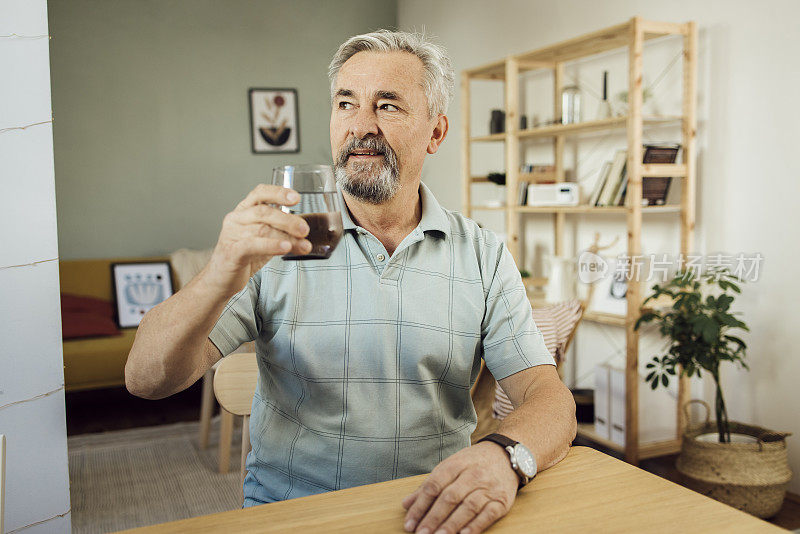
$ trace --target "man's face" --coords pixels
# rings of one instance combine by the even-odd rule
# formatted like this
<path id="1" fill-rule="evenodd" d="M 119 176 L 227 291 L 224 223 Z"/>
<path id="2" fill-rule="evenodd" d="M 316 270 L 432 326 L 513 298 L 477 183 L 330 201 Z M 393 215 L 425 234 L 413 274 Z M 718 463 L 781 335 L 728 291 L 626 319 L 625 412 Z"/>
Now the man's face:
<path id="1" fill-rule="evenodd" d="M 392 198 L 402 184 L 412 182 L 420 174 L 426 153 L 434 153 L 440 141 L 432 140 L 440 118 L 429 118 L 427 99 L 422 86 L 423 68 L 421 60 L 412 54 L 404 52 L 359 52 L 346 61 L 339 71 L 334 92 L 330 126 L 332 153 L 336 170 L 337 181 L 344 190 L 357 198 L 375 204 L 380 204 Z"/>

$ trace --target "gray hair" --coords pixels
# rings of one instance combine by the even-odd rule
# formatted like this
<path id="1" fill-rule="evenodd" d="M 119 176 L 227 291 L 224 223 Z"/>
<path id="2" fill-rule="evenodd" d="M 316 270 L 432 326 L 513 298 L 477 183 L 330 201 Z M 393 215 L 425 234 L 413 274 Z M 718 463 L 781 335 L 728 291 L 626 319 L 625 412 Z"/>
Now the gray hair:
<path id="1" fill-rule="evenodd" d="M 365 51 L 387 52 L 400 51 L 408 52 L 418 57 L 422 62 L 424 70 L 423 81 L 423 88 L 427 97 L 429 113 L 430 117 L 446 113 L 448 105 L 453 96 L 454 88 L 454 70 L 444 48 L 426 40 L 424 34 L 385 30 L 381 30 L 352 37 L 341 45 L 331 61 L 328 73 L 331 86 L 331 99 L 334 95 L 335 85 L 339 70 L 346 61 L 358 52 Z"/>

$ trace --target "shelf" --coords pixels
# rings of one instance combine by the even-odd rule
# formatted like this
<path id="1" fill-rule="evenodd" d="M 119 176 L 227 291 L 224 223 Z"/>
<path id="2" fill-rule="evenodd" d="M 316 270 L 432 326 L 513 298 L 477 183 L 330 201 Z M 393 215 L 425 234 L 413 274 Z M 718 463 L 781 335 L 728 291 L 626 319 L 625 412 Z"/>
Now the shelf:
<path id="1" fill-rule="evenodd" d="M 574 60 L 619 48 L 630 46 L 633 20 L 624 23 L 587 34 L 559 43 L 515 56 L 519 62 L 561 62 Z M 664 23 L 640 19 L 644 39 L 648 40 L 670 34 L 685 34 L 687 30 L 687 24 Z"/>
<path id="2" fill-rule="evenodd" d="M 562 135 L 568 136 L 597 131 L 606 131 L 616 129 L 623 129 L 627 127 L 628 116 L 621 116 L 604 119 L 570 124 L 555 124 L 522 130 L 518 130 L 515 135 L 520 139 L 531 139 L 551 137 Z M 679 122 L 683 119 L 678 116 L 655 116 L 643 118 L 643 126 L 656 126 Z M 491 142 L 506 141 L 506 132 L 487 135 L 472 137 L 471 142 Z"/>
<path id="3" fill-rule="evenodd" d="M 694 247 L 696 168 L 697 27 L 694 22 L 678 23 L 652 21 L 634 17 L 620 24 L 534 50 L 504 57 L 462 72 L 462 113 L 469 118 L 475 110 L 470 104 L 470 81 L 500 80 L 506 116 L 515 119 L 508 123 L 509 131 L 487 135 L 471 134 L 469 120 L 462 125 L 463 204 L 467 209 L 500 212 L 505 220 L 508 250 L 517 263 L 525 257 L 525 241 L 521 235 L 525 225 L 541 219 L 553 223 L 553 255 L 569 256 L 571 223 L 589 224 L 589 231 L 597 221 L 581 218 L 567 222 L 566 214 L 617 216 L 612 222 L 623 225 L 629 254 L 641 254 L 643 227 L 657 221 L 680 227 L 680 251 L 687 255 Z M 516 129 L 517 119 L 522 114 L 526 79 L 520 73 L 538 69 L 550 69 L 545 78 L 552 78 L 552 94 L 559 95 L 571 80 L 567 73 L 571 63 L 586 58 L 599 61 L 618 63 L 627 55 L 626 89 L 635 91 L 643 76 L 645 41 L 667 35 L 676 36 L 682 49 L 682 81 L 672 94 L 682 102 L 678 116 L 644 115 L 640 98 L 633 98 L 625 115 L 571 124 L 542 124 L 522 130 Z M 639 153 L 647 132 L 649 137 L 680 137 L 682 163 L 656 164 L 633 161 L 628 170 L 637 180 L 631 184 L 634 191 L 622 206 L 538 206 L 516 205 L 516 184 L 540 181 L 563 181 L 572 153 L 565 153 L 568 146 L 591 137 L 610 137 L 624 144 L 629 154 Z M 641 432 L 638 420 L 632 420 L 625 436 L 631 446 L 619 445 L 594 433 L 594 424 L 578 426 L 578 434 L 590 441 L 624 456 L 625 460 L 635 464 L 638 460 L 679 452 L 683 423 L 679 418 L 677 428 L 649 428 L 648 432 Z M 472 143 L 502 143 L 504 167 L 508 172 L 509 186 L 505 187 L 504 205 L 498 205 L 499 197 L 473 194 L 472 183 L 488 183 L 487 176 L 475 176 L 471 170 L 472 151 L 480 148 Z M 584 310 L 583 319 L 595 329 L 607 325 L 625 336 L 625 365 L 629 370 L 639 365 L 639 332 L 631 332 L 636 314 L 608 313 Z M 681 181 L 681 199 L 673 205 L 642 206 L 639 191 L 659 177 L 673 177 Z M 551 147 L 553 152 L 552 171 L 539 175 L 516 173 L 522 166 L 522 156 L 527 149 Z M 532 306 L 544 306 L 546 293 L 529 281 L 525 284 Z M 627 300 L 636 303 L 644 300 L 645 288 L 631 285 Z M 678 405 L 688 398 L 687 381 L 680 380 L 678 390 Z M 628 413 L 637 412 L 638 399 L 634 396 L 624 399 Z M 555 98 L 549 117 L 562 117 L 560 98 Z M 648 308 L 659 309 L 658 303 L 648 302 Z M 540 218 L 530 219 L 524 214 L 540 214 Z M 490 205 L 473 205 L 482 202 Z"/>
<path id="4" fill-rule="evenodd" d="M 554 172 L 549 171 L 547 172 L 525 173 L 518 174 L 519 181 L 525 181 L 533 183 L 548 182 L 555 182 L 556 177 Z M 469 180 L 473 183 L 491 183 L 487 176 L 483 175 L 479 176 L 471 176 Z"/>
<path id="5" fill-rule="evenodd" d="M 505 80 L 505 60 L 501 60 L 490 63 L 464 71 L 465 75 L 471 78 L 478 79 L 501 80 Z"/>
<path id="6" fill-rule="evenodd" d="M 488 206 L 476 205 L 472 205 L 471 204 L 470 209 L 474 210 L 497 211 L 505 211 L 506 207 L 504 206 Z"/>
<path id="7" fill-rule="evenodd" d="M 476 142 L 488 142 L 501 141 L 505 141 L 506 135 L 505 131 L 500 133 L 493 134 L 482 136 L 472 137 L 469 141 Z"/>
<path id="8" fill-rule="evenodd" d="M 533 183 L 539 183 L 545 181 L 551 182 L 556 182 L 556 175 L 555 171 L 547 171 L 545 172 L 525 173 L 521 173 L 517 176 L 519 181 L 525 181 Z"/>
<path id="9" fill-rule="evenodd" d="M 585 311 L 581 320 L 597 323 L 615 326 L 626 327 L 626 316 L 611 313 L 591 311 Z"/>
<path id="10" fill-rule="evenodd" d="M 517 131 L 519 139 L 530 139 L 544 137 L 551 137 L 559 135 L 574 135 L 587 132 L 618 129 L 623 129 L 627 127 L 628 116 L 621 116 L 604 119 L 570 124 L 556 124 L 522 130 Z M 681 117 L 675 116 L 657 116 L 652 117 L 643 117 L 643 124 L 647 126 L 662 125 L 681 121 Z"/>
<path id="11" fill-rule="evenodd" d="M 553 68 L 557 62 L 569 61 L 629 46 L 632 27 L 632 20 L 624 23 L 587 34 L 553 45 L 511 56 L 511 59 L 516 59 L 520 72 L 546 68 Z M 688 29 L 686 24 L 653 21 L 640 19 L 644 39 L 648 40 L 669 35 L 687 35 Z M 506 58 L 463 71 L 465 75 L 472 79 L 504 80 L 506 75 Z"/>
<path id="12" fill-rule="evenodd" d="M 577 434 L 581 437 L 592 441 L 602 446 L 620 453 L 624 452 L 624 447 L 610 440 L 599 435 L 595 432 L 593 423 L 578 423 Z"/>
<path id="13" fill-rule="evenodd" d="M 515 211 L 522 213 L 555 213 L 608 214 L 627 214 L 631 209 L 626 206 L 604 206 L 600 207 L 596 206 L 579 205 L 577 206 L 519 206 L 515 207 Z M 641 208 L 642 214 L 661 213 L 678 213 L 682 210 L 679 205 L 665 205 L 661 206 L 647 206 Z"/>
<path id="14" fill-rule="evenodd" d="M 680 452 L 681 444 L 680 440 L 675 439 L 645 443 L 641 443 L 638 448 L 640 459 L 644 459 L 651 458 L 673 454 Z M 624 453 L 625 447 L 599 435 L 595 432 L 593 423 L 578 423 L 578 428 L 577 432 L 578 436 L 619 453 Z"/>
<path id="15" fill-rule="evenodd" d="M 687 172 L 687 168 L 685 164 L 642 164 L 642 174 L 643 178 L 658 177 L 685 177 Z"/>

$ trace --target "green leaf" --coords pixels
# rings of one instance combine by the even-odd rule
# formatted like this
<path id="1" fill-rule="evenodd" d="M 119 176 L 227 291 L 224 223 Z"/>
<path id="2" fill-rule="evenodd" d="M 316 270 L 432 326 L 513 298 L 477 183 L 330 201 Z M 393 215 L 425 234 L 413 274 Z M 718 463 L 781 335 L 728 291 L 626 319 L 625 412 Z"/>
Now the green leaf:
<path id="1" fill-rule="evenodd" d="M 651 384 L 651 389 L 654 390 L 658 387 L 658 380 L 653 380 Z"/>
<path id="2" fill-rule="evenodd" d="M 730 335 L 726 335 L 723 337 L 727 340 L 737 344 L 741 349 L 745 349 L 747 346 L 743 340 L 738 337 Z"/>
<path id="3" fill-rule="evenodd" d="M 656 374 L 656 371 L 652 371 L 646 376 L 645 381 L 647 382 L 651 381 Z"/>
<path id="4" fill-rule="evenodd" d="M 711 344 L 718 340 L 719 336 L 719 327 L 713 320 L 707 319 L 703 327 L 702 335 L 705 342 Z"/>
<path id="5" fill-rule="evenodd" d="M 662 374 L 661 377 L 661 382 L 664 387 L 667 387 L 669 382 L 668 378 L 666 374 Z"/>

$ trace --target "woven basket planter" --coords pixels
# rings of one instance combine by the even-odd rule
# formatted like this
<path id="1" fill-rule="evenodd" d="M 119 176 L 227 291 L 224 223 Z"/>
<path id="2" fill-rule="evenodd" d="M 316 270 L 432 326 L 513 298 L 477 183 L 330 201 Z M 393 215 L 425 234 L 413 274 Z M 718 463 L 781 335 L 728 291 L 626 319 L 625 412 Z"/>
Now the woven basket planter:
<path id="1" fill-rule="evenodd" d="M 752 436 L 757 439 L 757 443 L 725 443 L 700 441 L 696 439 L 699 435 L 717 432 L 716 423 L 709 421 L 710 408 L 704 401 L 693 400 L 684 405 L 685 411 L 691 402 L 698 402 L 706 407 L 706 418 L 704 423 L 687 429 L 683 435 L 681 452 L 676 465 L 685 485 L 700 493 L 758 517 L 765 518 L 774 516 L 781 508 L 792 473 L 788 464 L 785 438 L 791 433 L 775 432 L 761 427 L 730 422 L 730 432 Z"/>

